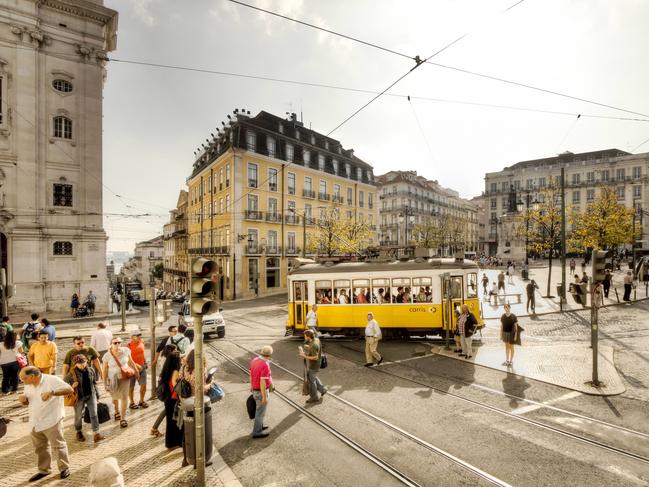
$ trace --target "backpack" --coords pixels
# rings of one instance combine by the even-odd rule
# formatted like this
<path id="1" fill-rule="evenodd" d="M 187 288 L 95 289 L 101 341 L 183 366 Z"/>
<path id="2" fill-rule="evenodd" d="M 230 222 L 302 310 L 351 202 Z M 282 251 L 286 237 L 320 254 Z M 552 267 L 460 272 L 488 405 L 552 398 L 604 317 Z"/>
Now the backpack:
<path id="1" fill-rule="evenodd" d="M 169 389 L 165 383 L 161 381 L 157 384 L 156 389 L 156 395 L 157 399 L 163 402 L 169 397 Z"/>
<path id="2" fill-rule="evenodd" d="M 36 330 L 36 324 L 33 322 L 28 322 L 26 327 L 23 333 L 23 335 L 27 340 L 35 338 L 34 334 Z"/>
<path id="3" fill-rule="evenodd" d="M 177 382 L 174 388 L 174 390 L 178 396 L 178 397 L 183 399 L 188 398 L 192 396 L 192 390 L 191 385 L 189 381 L 181 377 Z"/>

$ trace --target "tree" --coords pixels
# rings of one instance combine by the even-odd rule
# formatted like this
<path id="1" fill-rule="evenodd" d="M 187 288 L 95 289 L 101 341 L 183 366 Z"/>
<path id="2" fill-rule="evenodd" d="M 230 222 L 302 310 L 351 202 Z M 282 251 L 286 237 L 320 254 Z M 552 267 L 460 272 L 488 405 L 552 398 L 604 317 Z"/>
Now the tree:
<path id="1" fill-rule="evenodd" d="M 157 263 L 151 271 L 152 276 L 157 279 L 161 279 L 163 278 L 164 268 L 164 264 L 162 263 Z"/>
<path id="2" fill-rule="evenodd" d="M 561 196 L 560 187 L 551 186 L 539 192 L 538 199 L 539 203 L 537 208 L 527 208 L 517 217 L 515 227 L 515 234 L 528 241 L 528 248 L 541 254 L 547 252 L 549 267 L 547 284 L 546 297 L 551 296 L 551 281 L 552 263 L 555 251 L 560 251 L 561 247 Z"/>
<path id="3" fill-rule="evenodd" d="M 580 213 L 572 213 L 570 219 L 575 228 L 572 232 L 568 241 L 570 249 L 583 252 L 589 249 L 595 249 L 612 250 L 623 244 L 633 244 L 635 239 L 633 228 L 634 209 L 626 207 L 618 202 L 615 190 L 609 187 L 604 187 L 597 198 L 587 206 L 586 212 Z"/>
<path id="4" fill-rule="evenodd" d="M 349 219 L 341 219 L 339 209 L 335 207 L 333 208 L 322 208 L 318 219 L 312 219 L 309 223 L 315 224 L 315 230 L 308 232 L 307 246 L 307 250 L 312 253 L 316 253 L 330 257 L 337 254 L 356 254 L 360 253 L 362 249 L 366 247 L 370 234 L 369 225 L 364 221 Z"/>
<path id="5" fill-rule="evenodd" d="M 416 245 L 421 248 L 438 249 L 442 243 L 442 234 L 439 222 L 436 218 L 424 220 L 424 223 L 416 224 L 413 228 L 413 235 L 416 241 Z"/>
<path id="6" fill-rule="evenodd" d="M 469 234 L 470 230 L 469 226 L 465 218 L 457 217 L 447 214 L 437 215 L 417 225 L 413 229 L 413 235 L 416 240 L 417 246 L 427 248 L 435 249 L 438 254 L 443 254 L 444 249 L 448 249 L 450 253 L 467 247 L 470 240 Z"/>

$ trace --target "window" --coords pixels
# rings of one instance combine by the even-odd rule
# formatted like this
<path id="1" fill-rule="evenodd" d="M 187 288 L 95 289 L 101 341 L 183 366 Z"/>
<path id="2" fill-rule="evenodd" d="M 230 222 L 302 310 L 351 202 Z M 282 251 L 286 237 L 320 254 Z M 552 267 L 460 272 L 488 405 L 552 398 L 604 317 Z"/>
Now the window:
<path id="1" fill-rule="evenodd" d="M 305 191 L 312 191 L 312 178 L 309 176 L 305 176 L 304 183 L 304 187 Z"/>
<path id="2" fill-rule="evenodd" d="M 268 233 L 268 244 L 267 253 L 273 254 L 277 252 L 277 241 L 278 243 L 277 235 L 277 231 L 271 229 Z"/>
<path id="3" fill-rule="evenodd" d="M 593 171 L 586 173 L 587 182 L 589 183 L 593 183 L 595 180 L 595 172 Z"/>
<path id="4" fill-rule="evenodd" d="M 326 181 L 322 180 L 320 180 L 319 183 L 319 192 L 321 197 L 324 198 L 327 192 L 327 185 Z"/>
<path id="5" fill-rule="evenodd" d="M 393 303 L 412 303 L 412 296 L 410 284 L 410 278 L 393 278 L 392 281 L 391 293 Z"/>
<path id="6" fill-rule="evenodd" d="M 248 210 L 254 212 L 258 211 L 258 196 L 256 195 L 248 194 Z"/>
<path id="7" fill-rule="evenodd" d="M 634 199 L 638 199 L 641 198 L 641 191 L 642 187 L 640 185 L 636 185 L 634 186 L 633 187 L 633 197 Z"/>
<path id="8" fill-rule="evenodd" d="M 251 258 L 248 262 L 248 290 L 258 290 L 258 259 Z"/>
<path id="9" fill-rule="evenodd" d="M 347 188 L 347 203 L 348 205 L 352 205 L 353 201 L 353 192 L 352 188 Z"/>
<path id="10" fill-rule="evenodd" d="M 332 162 L 333 170 L 336 175 L 338 174 L 338 168 L 339 170 L 338 161 L 335 159 L 333 159 Z"/>
<path id="11" fill-rule="evenodd" d="M 359 207 L 364 207 L 364 193 L 363 191 L 359 191 Z"/>
<path id="12" fill-rule="evenodd" d="M 274 219 L 278 218 L 277 217 L 277 199 L 275 198 L 269 198 L 268 203 L 268 212 L 270 217 Z"/>
<path id="13" fill-rule="evenodd" d="M 333 283 L 334 287 L 332 303 L 335 304 L 350 304 L 349 300 L 350 294 L 350 280 L 334 280 Z"/>
<path id="14" fill-rule="evenodd" d="M 298 223 L 298 218 L 297 218 L 295 210 L 296 210 L 296 205 L 295 201 L 288 201 L 287 207 L 288 211 L 287 218 L 287 223 L 291 223 L 295 224 Z"/>
<path id="15" fill-rule="evenodd" d="M 515 182 L 514 180 L 514 188 L 515 190 L 519 190 L 521 185 L 520 182 L 520 180 L 516 180 Z"/>
<path id="16" fill-rule="evenodd" d="M 324 304 L 332 304 L 332 285 L 330 280 L 316 280 L 315 283 L 316 296 L 315 299 L 317 305 Z"/>
<path id="17" fill-rule="evenodd" d="M 509 190 L 509 186 L 508 182 L 504 181 L 501 184 L 501 189 L 504 193 L 505 192 Z"/>
<path id="18" fill-rule="evenodd" d="M 246 147 L 248 150 L 255 151 L 256 149 L 256 135 L 253 131 L 247 130 L 246 133 Z"/>
<path id="19" fill-rule="evenodd" d="M 527 179 L 526 182 L 526 188 L 528 189 L 532 189 L 533 187 L 533 179 Z"/>
<path id="20" fill-rule="evenodd" d="M 368 193 L 368 208 L 372 209 L 373 207 L 373 193 Z"/>
<path id="21" fill-rule="evenodd" d="M 275 139 L 272 137 L 268 136 L 267 139 L 267 148 L 268 156 L 271 157 L 275 157 L 275 148 L 276 150 Z"/>
<path id="22" fill-rule="evenodd" d="M 287 162 L 293 162 L 294 158 L 294 146 L 291 144 L 287 143 L 286 146 L 286 158 Z"/>
<path id="23" fill-rule="evenodd" d="M 496 198 L 492 198 L 490 201 L 490 208 L 492 209 L 496 209 L 497 207 L 497 200 Z"/>
<path id="24" fill-rule="evenodd" d="M 307 224 L 311 224 L 313 223 L 312 218 L 312 206 L 309 204 L 305 204 L 304 211 L 304 217 L 306 221 L 305 223 Z"/>
<path id="25" fill-rule="evenodd" d="M 218 189 L 220 192 L 223 188 L 223 170 L 222 168 L 219 172 L 219 185 Z M 215 177 L 215 181 L 214 182 L 216 187 L 216 175 Z"/>
<path id="26" fill-rule="evenodd" d="M 66 80 L 62 79 L 55 79 L 52 83 L 53 88 L 57 91 L 61 92 L 62 93 L 69 93 L 72 91 L 73 87 L 72 83 Z"/>
<path id="27" fill-rule="evenodd" d="M 366 304 L 370 303 L 371 299 L 370 290 L 370 279 L 353 279 L 352 297 L 353 303 L 358 304 Z"/>
<path id="28" fill-rule="evenodd" d="M 276 258 L 267 258 L 266 261 L 266 288 L 273 288 L 280 287 L 280 259 Z"/>
<path id="29" fill-rule="evenodd" d="M 219 198 L 219 204 L 218 213 L 219 215 L 223 214 L 223 205 L 224 201 L 223 198 Z"/>
<path id="30" fill-rule="evenodd" d="M 634 167 L 633 170 L 633 178 L 640 178 L 642 175 L 642 168 L 640 167 Z"/>
<path id="31" fill-rule="evenodd" d="M 71 242 L 67 241 L 56 241 L 53 245 L 53 255 L 73 255 L 73 247 Z"/>
<path id="32" fill-rule="evenodd" d="M 572 194 L 572 200 L 573 204 L 579 204 L 580 202 L 580 191 L 573 191 Z"/>
<path id="33" fill-rule="evenodd" d="M 62 116 L 54 117 L 54 137 L 68 139 L 72 139 L 72 122 L 69 118 Z"/>
<path id="34" fill-rule="evenodd" d="M 594 201 L 595 197 L 595 190 L 593 189 L 588 189 L 586 195 L 587 193 L 587 201 L 590 202 Z"/>
<path id="35" fill-rule="evenodd" d="M 269 168 L 268 173 L 268 177 L 269 191 L 277 192 L 277 169 L 271 168 Z"/>
<path id="36" fill-rule="evenodd" d="M 214 215 L 218 215 L 218 212 L 217 201 L 214 201 L 213 206 L 213 213 Z"/>
<path id="37" fill-rule="evenodd" d="M 546 178 L 544 177 L 540 177 L 539 180 L 539 188 L 543 188 L 546 187 Z"/>
<path id="38" fill-rule="evenodd" d="M 316 144 L 316 140 L 314 135 L 312 134 L 311 133 L 310 140 L 311 144 L 314 145 Z"/>
<path id="39" fill-rule="evenodd" d="M 309 151 L 305 149 L 303 151 L 303 157 L 304 163 L 307 167 L 310 163 L 310 159 L 311 161 L 310 154 L 311 156 L 310 151 Z"/>
<path id="40" fill-rule="evenodd" d="M 295 173 L 291 173 L 289 172 L 287 176 L 287 178 L 288 194 L 293 195 L 295 194 L 296 190 L 296 177 Z"/>
<path id="41" fill-rule="evenodd" d="M 497 183 L 493 183 L 493 181 L 490 185 L 490 192 L 497 192 Z"/>
<path id="42" fill-rule="evenodd" d="M 623 168 L 618 168 L 616 171 L 616 178 L 619 182 L 620 181 L 625 179 L 625 169 Z"/>
<path id="43" fill-rule="evenodd" d="M 350 177 L 351 173 L 351 166 L 349 163 L 345 163 L 345 172 L 344 176 L 349 177 Z"/>
<path id="44" fill-rule="evenodd" d="M 580 174 L 572 174 L 572 184 L 579 184 L 580 182 Z"/>
<path id="45" fill-rule="evenodd" d="M 295 253 L 296 249 L 296 236 L 295 232 L 287 232 L 287 252 L 290 253 Z"/>
<path id="46" fill-rule="evenodd" d="M 478 294 L 477 279 L 477 273 L 469 273 L 467 276 L 467 298 L 476 298 Z"/>
<path id="47" fill-rule="evenodd" d="M 226 194 L 225 203 L 225 211 L 226 213 L 230 211 L 230 195 L 228 194 Z"/>
<path id="48" fill-rule="evenodd" d="M 256 188 L 258 185 L 258 169 L 256 164 L 252 163 L 248 163 L 248 187 L 251 187 Z"/>
<path id="49" fill-rule="evenodd" d="M 230 183 L 230 165 L 228 164 L 226 164 L 225 173 L 225 181 L 226 187 L 229 187 Z"/>
<path id="50" fill-rule="evenodd" d="M 624 186 L 621 186 L 617 188 L 617 195 L 618 199 L 624 199 L 625 197 L 625 190 Z"/>
<path id="51" fill-rule="evenodd" d="M 320 171 L 324 171 L 325 165 L 325 159 L 324 155 L 320 154 L 318 154 L 318 168 Z"/>
<path id="52" fill-rule="evenodd" d="M 53 184 L 53 206 L 58 206 L 73 207 L 73 195 L 72 191 L 73 189 L 72 185 L 68 184 Z"/>
<path id="53" fill-rule="evenodd" d="M 600 173 L 601 177 L 601 181 L 609 181 L 609 170 L 602 170 Z"/>
<path id="54" fill-rule="evenodd" d="M 341 186 L 338 184 L 334 184 L 333 188 L 334 198 L 340 199 Z"/>
<path id="55" fill-rule="evenodd" d="M 362 178 L 362 169 L 357 167 L 356 170 L 356 176 L 357 180 L 361 180 Z"/>

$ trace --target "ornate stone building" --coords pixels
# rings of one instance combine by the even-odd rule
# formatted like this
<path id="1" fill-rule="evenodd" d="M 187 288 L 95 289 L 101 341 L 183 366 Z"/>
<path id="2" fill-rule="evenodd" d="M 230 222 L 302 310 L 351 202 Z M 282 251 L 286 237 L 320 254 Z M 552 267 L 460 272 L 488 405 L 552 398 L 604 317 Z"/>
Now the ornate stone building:
<path id="1" fill-rule="evenodd" d="M 170 221 L 164 225 L 163 230 L 164 249 L 163 254 L 164 269 L 163 288 L 166 291 L 183 292 L 188 291 L 187 272 L 188 268 L 187 253 L 187 217 L 188 195 L 187 191 L 181 189 L 177 203 L 176 208 L 170 211 Z"/>
<path id="2" fill-rule="evenodd" d="M 107 238 L 102 225 L 102 94 L 105 75 L 106 54 L 116 48 L 117 12 L 104 7 L 102 0 L 6 0 L 0 4 L 0 226 L 1 262 L 15 294 L 9 302 L 10 309 L 49 310 L 67 310 L 71 295 L 75 292 L 85 295 L 92 289 L 98 296 L 97 311 L 107 310 L 108 294 L 105 259 Z"/>

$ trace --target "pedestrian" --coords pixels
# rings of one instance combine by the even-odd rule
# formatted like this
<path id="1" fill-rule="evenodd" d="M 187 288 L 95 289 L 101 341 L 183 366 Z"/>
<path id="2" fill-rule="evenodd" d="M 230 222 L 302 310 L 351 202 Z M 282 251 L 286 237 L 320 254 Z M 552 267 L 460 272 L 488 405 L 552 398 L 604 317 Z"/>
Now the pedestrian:
<path id="1" fill-rule="evenodd" d="M 188 348 L 190 344 L 189 339 L 183 335 L 178 334 L 178 325 L 170 325 L 168 328 L 168 336 L 161 339 L 156 350 L 152 364 L 152 365 L 156 365 L 159 357 L 166 345 L 174 345 L 182 355 L 186 354 Z"/>
<path id="2" fill-rule="evenodd" d="M 66 377 L 74 362 L 74 358 L 78 355 L 84 355 L 86 358 L 88 363 L 94 367 L 95 371 L 95 377 L 99 377 L 101 373 L 101 365 L 99 359 L 99 355 L 95 349 L 91 346 L 85 346 L 85 339 L 81 336 L 77 336 L 73 338 L 73 348 L 66 353 L 63 364 L 62 377 Z"/>
<path id="3" fill-rule="evenodd" d="M 581 281 L 577 273 L 574 276 L 574 282 L 570 284 L 570 291 L 576 303 L 579 304 L 585 305 L 581 298 Z"/>
<path id="4" fill-rule="evenodd" d="M 471 313 L 467 304 L 462 304 L 462 311 L 457 321 L 457 327 L 460 333 L 461 352 L 459 356 L 464 357 L 468 359 L 472 358 L 472 345 L 473 335 L 475 332 L 478 322 L 474 315 Z"/>
<path id="5" fill-rule="evenodd" d="M 2 317 L 2 321 L 0 324 L 0 340 L 3 339 L 7 332 L 15 330 L 14 329 L 13 325 L 10 323 L 10 319 L 7 315 Z"/>
<path id="6" fill-rule="evenodd" d="M 98 323 L 97 328 L 92 334 L 90 343 L 92 347 L 96 350 L 99 355 L 99 359 L 102 360 L 104 355 L 110 348 L 113 336 L 112 332 L 108 329 L 104 323 Z"/>
<path id="7" fill-rule="evenodd" d="M 120 421 L 121 428 L 125 428 L 129 425 L 125 419 L 127 406 L 129 385 L 131 377 L 137 374 L 137 366 L 132 360 L 129 348 L 121 346 L 122 340 L 118 337 L 114 337 L 111 343 L 111 348 L 109 353 L 105 354 L 102 360 L 102 374 L 105 385 L 112 398 L 115 412 L 114 417 L 115 421 Z"/>
<path id="8" fill-rule="evenodd" d="M 51 342 L 55 342 L 56 340 L 56 330 L 54 326 L 50 322 L 47 318 L 42 318 L 40 319 L 41 327 L 39 331 L 43 331 L 47 332 L 48 336 L 48 340 Z"/>
<path id="9" fill-rule="evenodd" d="M 74 425 L 76 433 L 76 439 L 82 442 L 86 440 L 82 430 L 82 423 L 85 407 L 88 411 L 92 430 L 94 434 L 93 440 L 96 443 L 106 438 L 99 433 L 99 422 L 97 414 L 97 401 L 98 393 L 96 385 L 97 374 L 93 368 L 88 366 L 88 360 L 84 354 L 80 353 L 74 356 L 72 365 L 68 373 L 64 376 L 64 380 L 76 391 L 77 399 L 74 409 L 75 414 Z"/>
<path id="10" fill-rule="evenodd" d="M 269 395 L 274 389 L 269 361 L 273 352 L 272 346 L 267 345 L 261 348 L 260 356 L 252 359 L 249 369 L 251 391 L 256 405 L 252 434 L 252 438 L 257 439 L 269 436 L 268 427 L 263 424 L 266 413 L 269 400 Z"/>
<path id="11" fill-rule="evenodd" d="M 493 295 L 494 301 L 494 305 L 495 307 L 498 303 L 498 296 L 499 288 L 496 283 L 497 282 L 492 282 L 492 287 L 489 293 L 489 297 L 490 299 Z"/>
<path id="12" fill-rule="evenodd" d="M 93 292 L 91 289 L 85 299 L 85 304 L 88 310 L 89 314 L 89 316 L 93 316 L 95 311 L 96 303 L 96 296 Z"/>
<path id="13" fill-rule="evenodd" d="M 604 297 L 608 298 L 609 292 L 611 285 L 612 279 L 612 275 L 611 270 L 607 268 L 605 272 L 603 283 Z"/>
<path id="14" fill-rule="evenodd" d="M 501 339 L 505 344 L 506 360 L 501 365 L 509 367 L 513 365 L 514 349 L 514 345 L 519 341 L 518 332 L 519 334 L 517 317 L 512 313 L 510 304 L 504 304 L 504 313 L 501 317 Z"/>
<path id="15" fill-rule="evenodd" d="M 591 293 L 592 294 L 591 299 L 591 305 L 598 308 L 604 305 L 603 296 L 603 287 L 601 282 L 596 281 L 593 286 Z"/>
<path id="16" fill-rule="evenodd" d="M 483 273 L 482 281 L 483 291 L 483 295 L 486 296 L 488 295 L 488 291 L 489 279 L 486 274 L 487 273 Z"/>
<path id="17" fill-rule="evenodd" d="M 299 356 L 304 359 L 309 387 L 310 398 L 305 402 L 310 403 L 315 403 L 320 402 L 322 397 L 328 392 L 318 377 L 322 358 L 322 350 L 320 341 L 313 330 L 310 329 L 305 331 L 304 335 L 306 343 L 306 348 L 299 347 L 300 352 Z"/>
<path id="18" fill-rule="evenodd" d="M 376 359 L 376 365 L 380 364 L 383 360 L 383 358 L 377 350 L 379 342 L 382 338 L 382 335 L 380 327 L 378 323 L 374 318 L 373 312 L 369 312 L 367 315 L 367 325 L 365 329 L 365 352 L 366 360 L 365 367 L 373 366 Z"/>
<path id="19" fill-rule="evenodd" d="M 156 419 L 154 423 L 150 432 L 151 436 L 158 437 L 163 434 L 158 429 L 161 423 L 165 419 L 166 413 L 164 408 L 163 408 Z M 164 347 L 160 354 L 161 357 L 166 360 L 167 357 L 172 353 L 177 351 L 177 347 L 174 345 L 169 345 Z M 162 383 L 160 376 L 159 378 L 159 382 Z"/>
<path id="20" fill-rule="evenodd" d="M 624 291 L 623 300 L 627 302 L 631 302 L 631 294 L 633 283 L 633 276 L 632 271 L 628 271 L 624 277 L 623 283 L 624 287 Z"/>
<path id="21" fill-rule="evenodd" d="M 31 320 L 23 325 L 21 335 L 21 341 L 22 341 L 24 350 L 27 351 L 31 345 L 38 339 L 38 332 L 41 326 L 39 320 L 39 314 L 35 313 L 31 313 Z"/>
<path id="22" fill-rule="evenodd" d="M 68 450 L 63 431 L 63 419 L 65 415 L 63 396 L 73 393 L 72 388 L 58 377 L 42 373 L 38 367 L 28 366 L 22 369 L 20 373 L 20 379 L 25 384 L 24 393 L 18 397 L 20 402 L 23 406 L 29 406 L 29 420 L 31 428 L 31 438 L 38 460 L 38 472 L 29 479 L 30 482 L 35 482 L 51 474 L 51 450 L 56 451 L 60 478 L 64 479 L 70 476 Z"/>
<path id="23" fill-rule="evenodd" d="M 79 296 L 75 293 L 72 295 L 70 307 L 72 311 L 71 310 L 71 315 L 73 318 L 76 317 L 77 311 L 80 305 Z"/>
<path id="24" fill-rule="evenodd" d="M 129 388 L 129 393 L 130 409 L 145 409 L 149 407 L 145 400 L 145 396 L 147 387 L 147 364 L 145 354 L 145 349 L 144 342 L 141 337 L 142 333 L 140 329 L 135 329 L 131 334 L 131 340 L 127 345 L 130 351 L 133 362 L 139 367 L 138 375 L 130 379 Z M 139 404 L 134 401 L 134 391 L 136 383 L 139 384 Z"/>
<path id="25" fill-rule="evenodd" d="M 312 308 L 307 314 L 306 318 L 306 322 L 307 328 L 313 331 L 315 336 L 317 336 L 317 328 L 318 324 L 317 311 L 317 304 L 313 304 Z"/>
<path id="26" fill-rule="evenodd" d="M 17 359 L 18 355 L 22 353 L 23 349 L 21 342 L 17 338 L 16 332 L 12 330 L 7 332 L 0 347 L 0 363 L 3 375 L 1 390 L 3 394 L 11 394 L 17 391 L 18 387 L 18 376 L 20 367 Z"/>
<path id="27" fill-rule="evenodd" d="M 536 282 L 532 279 L 526 286 L 527 301 L 526 308 L 528 315 L 531 309 L 533 314 L 535 314 L 535 291 L 539 288 Z"/>
<path id="28" fill-rule="evenodd" d="M 179 377 L 179 373 L 181 366 L 181 360 L 179 352 L 177 350 L 170 353 L 166 359 L 161 373 L 160 380 L 164 385 L 166 390 L 164 403 L 165 409 L 166 424 L 165 441 L 165 448 L 172 449 L 182 446 L 183 440 L 183 431 L 177 424 L 175 411 L 179 401 L 179 397 L 174 389 Z"/>
<path id="29" fill-rule="evenodd" d="M 584 270 L 582 274 L 581 281 L 583 283 L 588 284 L 589 280 L 587 273 Z"/>
<path id="30" fill-rule="evenodd" d="M 503 293 L 507 293 L 505 291 L 505 275 L 503 270 L 502 269 L 498 275 L 498 291 L 499 293 L 502 288 Z"/>
<path id="31" fill-rule="evenodd" d="M 571 259 L 569 264 L 570 266 L 570 272 L 571 274 L 575 272 L 576 267 L 576 263 L 574 259 Z"/>
<path id="32" fill-rule="evenodd" d="M 513 263 L 510 263 L 507 270 L 508 282 L 509 284 L 513 284 L 513 280 L 514 272 L 515 269 Z"/>
<path id="33" fill-rule="evenodd" d="M 31 346 L 28 353 L 29 364 L 38 367 L 43 374 L 55 374 L 57 360 L 58 350 L 57 346 L 54 342 L 50 342 L 48 332 L 44 331 L 40 331 L 38 335 L 38 341 Z"/>

